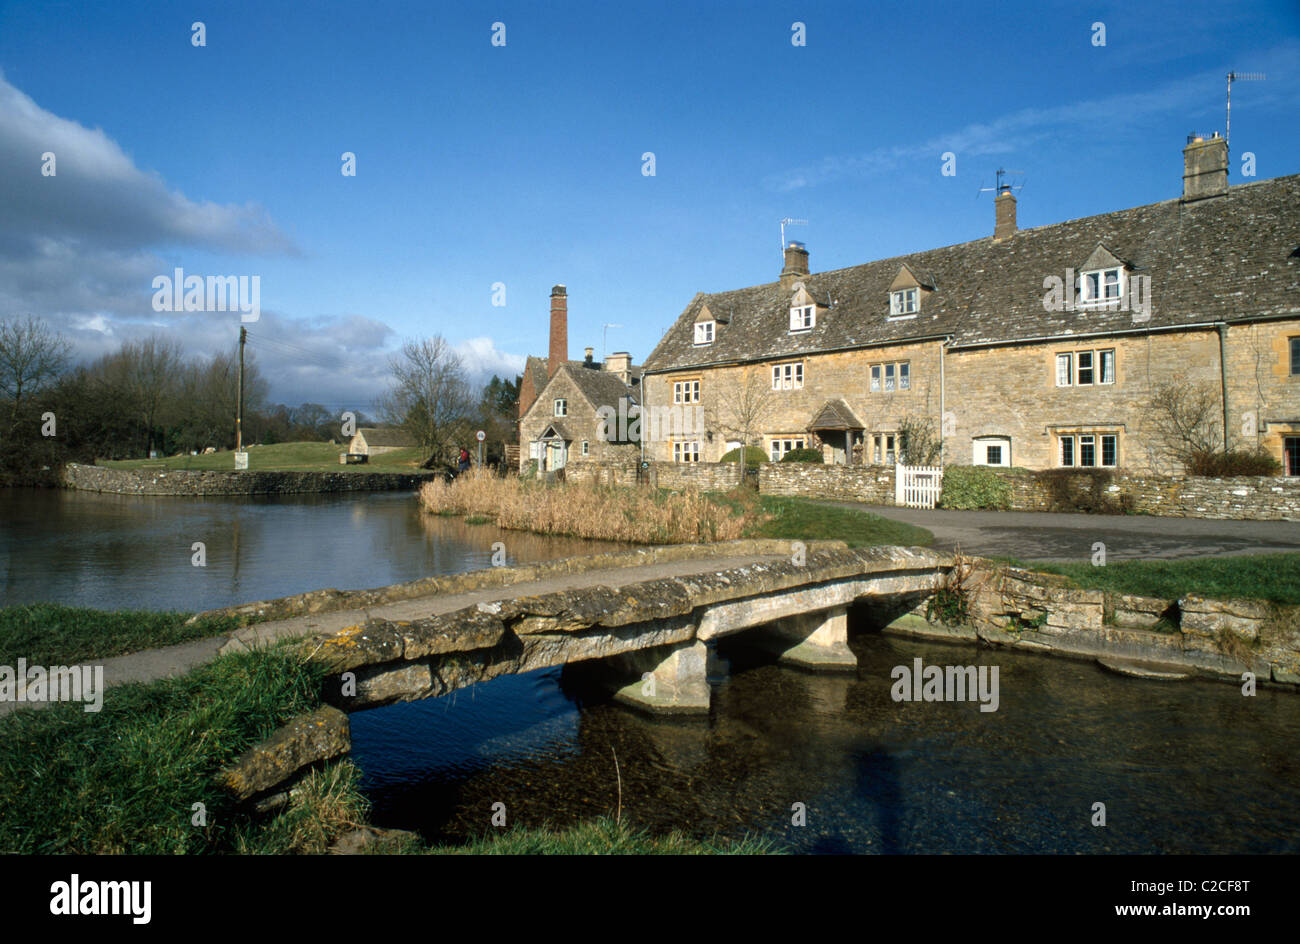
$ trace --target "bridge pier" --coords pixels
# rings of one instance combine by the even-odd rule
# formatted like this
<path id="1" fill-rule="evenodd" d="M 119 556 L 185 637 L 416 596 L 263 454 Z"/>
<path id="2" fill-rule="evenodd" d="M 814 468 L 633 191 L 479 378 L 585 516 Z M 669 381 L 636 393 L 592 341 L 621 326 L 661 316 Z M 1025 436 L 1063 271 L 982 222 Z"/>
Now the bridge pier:
<path id="1" fill-rule="evenodd" d="M 756 633 L 758 643 L 779 655 L 779 661 L 809 669 L 824 670 L 852 670 L 857 668 L 857 658 L 848 645 L 847 618 L 847 607 L 837 607 L 829 610 L 795 615 L 775 620 Z"/>
<path id="2" fill-rule="evenodd" d="M 708 647 L 702 642 L 696 640 L 675 645 L 639 650 L 609 657 L 606 662 L 622 676 L 634 675 L 636 680 L 619 688 L 615 694 L 615 700 L 636 708 L 656 714 L 707 714 L 710 703 L 710 690 L 707 677 Z"/>

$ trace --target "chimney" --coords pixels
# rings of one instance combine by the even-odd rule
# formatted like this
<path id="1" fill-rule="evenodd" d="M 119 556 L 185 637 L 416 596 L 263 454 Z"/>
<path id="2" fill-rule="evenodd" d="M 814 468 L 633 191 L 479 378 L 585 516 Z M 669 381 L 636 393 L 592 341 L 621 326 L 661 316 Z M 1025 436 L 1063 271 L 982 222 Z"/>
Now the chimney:
<path id="1" fill-rule="evenodd" d="M 803 244 L 792 240 L 784 250 L 784 267 L 780 275 L 780 280 L 782 287 L 788 287 L 794 283 L 806 277 L 810 274 L 808 258 L 809 254 Z"/>
<path id="2" fill-rule="evenodd" d="M 1009 186 L 1004 184 L 1000 188 L 995 200 L 995 222 L 994 241 L 1001 241 L 1013 235 L 1017 230 L 1017 201 Z"/>
<path id="3" fill-rule="evenodd" d="M 1228 149 L 1226 141 L 1216 132 L 1209 138 L 1199 134 L 1190 134 L 1184 152 L 1184 187 L 1182 201 L 1187 202 L 1224 194 L 1228 188 Z"/>
<path id="4" fill-rule="evenodd" d="M 616 352 L 607 356 L 604 365 L 604 370 L 618 375 L 625 385 L 630 382 L 631 355 L 627 352 Z"/>
<path id="5" fill-rule="evenodd" d="M 584 367 L 590 369 L 596 369 L 593 359 L 594 352 L 594 348 L 590 347 L 586 347 L 584 350 L 585 357 L 584 362 Z"/>
<path id="6" fill-rule="evenodd" d="M 559 368 L 568 361 L 567 330 L 567 288 L 561 284 L 553 287 L 551 295 L 550 330 L 548 369 L 548 378 L 554 376 Z"/>

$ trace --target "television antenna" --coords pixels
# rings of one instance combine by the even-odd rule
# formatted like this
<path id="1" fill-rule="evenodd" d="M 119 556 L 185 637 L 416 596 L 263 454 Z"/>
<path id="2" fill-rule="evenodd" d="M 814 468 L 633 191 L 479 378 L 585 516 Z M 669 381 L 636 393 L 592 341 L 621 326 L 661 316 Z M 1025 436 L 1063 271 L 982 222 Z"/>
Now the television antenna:
<path id="1" fill-rule="evenodd" d="M 977 192 L 976 196 L 984 192 L 993 192 L 1000 194 L 1005 191 L 1018 190 L 1023 189 L 1023 182 L 1016 184 L 1003 184 L 1003 178 L 1007 175 L 1016 175 L 1023 181 L 1026 172 L 1015 170 L 1006 170 L 1000 167 L 995 173 L 995 187 L 991 188 L 980 188 Z"/>
<path id="2" fill-rule="evenodd" d="M 603 325 L 602 340 L 602 361 L 605 359 L 607 347 L 607 333 L 609 328 L 622 328 L 623 324 L 607 323 Z"/>
<path id="3" fill-rule="evenodd" d="M 1265 73 L 1245 72 L 1239 73 L 1231 70 L 1227 75 L 1227 98 L 1225 134 L 1225 143 L 1230 147 L 1230 124 L 1231 102 L 1231 89 L 1234 81 L 1261 81 L 1266 79 Z"/>
<path id="4" fill-rule="evenodd" d="M 808 221 L 803 219 L 785 218 L 780 221 L 781 229 L 781 250 L 783 260 L 784 258 L 784 253 L 787 246 L 784 233 L 786 225 L 808 225 Z"/>

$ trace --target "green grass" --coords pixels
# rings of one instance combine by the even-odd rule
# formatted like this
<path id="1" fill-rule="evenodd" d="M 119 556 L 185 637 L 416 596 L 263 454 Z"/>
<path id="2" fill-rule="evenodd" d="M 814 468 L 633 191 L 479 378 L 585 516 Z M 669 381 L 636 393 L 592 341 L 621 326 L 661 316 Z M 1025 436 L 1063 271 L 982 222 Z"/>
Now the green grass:
<path id="1" fill-rule="evenodd" d="M 232 632 L 239 624 L 233 619 L 203 620 L 191 626 L 183 625 L 190 614 L 181 612 L 105 611 L 52 604 L 31 604 L 0 609 L 0 664 L 13 665 L 20 656 L 32 664 L 53 665 L 88 661 Z"/>
<path id="2" fill-rule="evenodd" d="M 714 495 L 715 499 L 737 510 L 747 505 L 753 507 L 753 498 L 757 498 L 757 510 L 767 516 L 765 520 L 757 520 L 744 534 L 751 538 L 775 538 L 805 540 L 832 539 L 844 540 L 850 547 L 885 545 L 924 546 L 932 544 L 933 536 L 927 529 L 887 519 L 858 509 L 825 505 L 801 499 L 769 496 L 744 496 L 734 490 L 724 495 Z"/>
<path id="3" fill-rule="evenodd" d="M 640 855 L 769 854 L 777 852 L 775 845 L 767 840 L 748 837 L 736 840 L 717 839 L 697 840 L 676 831 L 661 835 L 620 824 L 610 815 L 568 828 L 560 829 L 545 827 L 528 828 L 517 825 L 491 833 L 463 845 L 431 847 L 428 851 L 436 854 L 551 855 L 630 854 Z"/>
<path id="4" fill-rule="evenodd" d="M 100 712 L 85 712 L 81 704 L 57 704 L 41 709 L 16 710 L 0 720 L 0 852 L 135 853 L 162 854 L 231 851 L 279 851 L 285 844 L 283 836 L 270 835 L 240 812 L 212 780 L 219 770 L 294 716 L 316 707 L 322 670 L 304 665 L 284 649 L 229 655 L 175 679 L 114 687 L 107 693 Z M 347 805 L 348 775 L 338 773 L 320 778 L 335 807 Z M 195 802 L 205 804 L 207 826 L 192 826 Z"/>
<path id="5" fill-rule="evenodd" d="M 249 471 L 415 472 L 424 457 L 417 447 L 404 448 L 372 457 L 364 464 L 341 465 L 338 458 L 340 453 L 347 451 L 347 445 L 312 442 L 297 442 L 269 445 L 258 445 L 248 448 Z M 234 471 L 234 452 L 227 451 L 204 455 L 192 456 L 188 455 L 149 459 L 102 461 L 96 464 L 113 469 L 222 471 Z"/>
<path id="6" fill-rule="evenodd" d="M 1039 563 L 1008 560 L 1012 565 L 1038 571 L 1066 575 L 1080 588 L 1104 590 L 1115 593 L 1155 597 L 1172 600 L 1193 593 L 1214 599 L 1247 598 L 1282 604 L 1300 604 L 1300 554 L 1274 554 L 1185 560 L 1113 561 L 1097 568 L 1088 563 Z"/>

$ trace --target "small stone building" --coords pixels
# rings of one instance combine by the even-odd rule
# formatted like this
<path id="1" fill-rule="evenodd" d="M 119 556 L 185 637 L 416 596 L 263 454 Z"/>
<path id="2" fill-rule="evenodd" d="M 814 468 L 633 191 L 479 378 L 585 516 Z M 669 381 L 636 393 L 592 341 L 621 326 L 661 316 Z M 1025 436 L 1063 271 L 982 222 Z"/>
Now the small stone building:
<path id="1" fill-rule="evenodd" d="M 349 454 L 375 456 L 416 445 L 413 439 L 404 431 L 394 428 L 383 427 L 381 428 L 359 428 L 349 443 Z"/>

